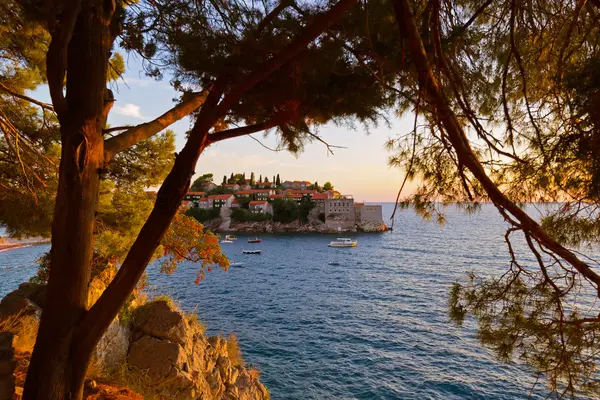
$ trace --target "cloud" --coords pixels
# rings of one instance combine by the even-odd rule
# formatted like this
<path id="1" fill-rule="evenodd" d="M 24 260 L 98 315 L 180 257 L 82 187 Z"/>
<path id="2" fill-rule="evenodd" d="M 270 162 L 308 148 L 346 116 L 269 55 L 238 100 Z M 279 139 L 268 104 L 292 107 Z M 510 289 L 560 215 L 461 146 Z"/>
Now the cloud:
<path id="1" fill-rule="evenodd" d="M 142 120 L 147 118 L 140 112 L 140 107 L 136 105 L 131 103 L 128 103 L 123 106 L 115 106 L 113 110 L 118 114 L 124 116 L 130 117 Z"/>

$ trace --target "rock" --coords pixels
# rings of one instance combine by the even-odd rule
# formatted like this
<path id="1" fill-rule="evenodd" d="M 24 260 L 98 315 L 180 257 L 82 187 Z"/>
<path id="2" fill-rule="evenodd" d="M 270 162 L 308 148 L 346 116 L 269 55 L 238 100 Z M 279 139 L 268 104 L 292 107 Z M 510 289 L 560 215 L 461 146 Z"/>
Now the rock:
<path id="1" fill-rule="evenodd" d="M 158 393 L 166 398 L 189 399 L 234 399 L 263 400 L 268 399 L 268 393 L 260 383 L 257 376 L 253 377 L 244 367 L 234 366 L 229 356 L 227 340 L 218 336 L 205 338 L 198 323 L 193 319 L 189 319 L 170 302 L 165 300 L 158 300 L 146 304 L 133 312 L 131 341 L 127 361 L 129 366 L 146 374 L 148 383 Z"/>
<path id="2" fill-rule="evenodd" d="M 135 310 L 132 322 L 132 326 L 143 333 L 161 339 L 166 339 L 181 345 L 185 344 L 189 334 L 188 325 L 182 313 L 175 310 L 169 301 L 164 301 L 163 300 L 150 302 Z"/>
<path id="3" fill-rule="evenodd" d="M 5 296 L 0 303 L 0 316 L 4 318 L 11 316 L 24 316 L 29 315 L 38 318 L 41 314 L 41 309 L 40 304 L 43 304 L 43 296 L 45 296 L 45 285 L 41 285 L 30 283 L 24 283 L 19 286 L 19 288 Z"/>
<path id="4" fill-rule="evenodd" d="M 119 366 L 126 359 L 129 345 L 129 329 L 120 324 L 118 319 L 115 319 L 102 337 L 96 347 L 93 363 L 101 369 L 99 370 L 110 370 Z"/>
<path id="5" fill-rule="evenodd" d="M 361 232 L 383 232 L 387 230 L 388 228 L 384 222 L 382 221 L 377 221 L 363 220 L 356 224 L 356 226 L 357 230 Z"/>
<path id="6" fill-rule="evenodd" d="M 92 277 L 89 284 L 88 299 L 88 307 L 93 306 L 98 299 L 102 294 L 115 275 L 116 275 L 117 269 L 116 265 L 112 264 L 109 264 L 101 270 L 96 272 Z"/>

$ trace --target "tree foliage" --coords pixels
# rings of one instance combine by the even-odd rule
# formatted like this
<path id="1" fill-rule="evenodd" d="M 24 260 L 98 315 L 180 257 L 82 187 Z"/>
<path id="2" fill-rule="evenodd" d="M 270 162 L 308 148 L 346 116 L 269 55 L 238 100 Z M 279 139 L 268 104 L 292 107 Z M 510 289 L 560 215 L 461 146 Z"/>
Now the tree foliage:
<path id="1" fill-rule="evenodd" d="M 191 190 L 194 191 L 203 191 L 204 186 L 208 184 L 213 182 L 213 174 L 211 173 L 206 173 L 197 178 L 194 181 L 191 186 Z"/>

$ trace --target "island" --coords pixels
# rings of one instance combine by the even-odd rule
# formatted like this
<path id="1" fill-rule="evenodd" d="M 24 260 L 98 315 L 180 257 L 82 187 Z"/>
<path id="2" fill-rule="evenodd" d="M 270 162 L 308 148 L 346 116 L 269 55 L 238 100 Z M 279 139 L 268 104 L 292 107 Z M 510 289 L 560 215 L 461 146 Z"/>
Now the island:
<path id="1" fill-rule="evenodd" d="M 222 184 L 216 185 L 212 180 L 212 174 L 205 174 L 195 180 L 190 190 L 184 198 L 182 206 L 186 209 L 186 214 L 197 219 L 208 229 L 219 232 L 311 232 L 326 233 L 349 232 L 382 232 L 388 229 L 382 218 L 382 206 L 378 204 L 367 204 L 355 201 L 352 195 L 345 195 L 336 190 L 330 182 L 321 185 L 304 180 L 281 181 L 278 174 L 270 182 L 268 178 L 255 180 L 253 172 L 247 180 L 244 174 L 232 174 L 229 179 L 224 175 Z"/>

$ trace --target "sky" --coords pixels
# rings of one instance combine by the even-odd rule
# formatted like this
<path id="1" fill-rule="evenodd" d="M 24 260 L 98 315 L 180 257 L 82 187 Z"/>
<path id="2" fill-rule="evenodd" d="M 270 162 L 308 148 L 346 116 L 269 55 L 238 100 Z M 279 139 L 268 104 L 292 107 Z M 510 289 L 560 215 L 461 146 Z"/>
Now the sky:
<path id="1" fill-rule="evenodd" d="M 255 140 L 247 137 L 241 137 L 213 144 L 201 155 L 197 165 L 195 177 L 205 173 L 214 173 L 215 184 L 221 183 L 223 175 L 246 172 L 247 177 L 253 171 L 258 179 L 261 174 L 270 178 L 279 173 L 282 180 L 305 180 L 322 184 L 329 181 L 343 194 L 353 195 L 356 201 L 379 202 L 394 201 L 403 178 L 403 171 L 387 166 L 390 153 L 383 147 L 389 138 L 410 132 L 412 128 L 412 117 L 408 116 L 390 118 L 391 127 L 382 122 L 379 126 L 370 128 L 368 133 L 360 124 L 354 129 L 330 124 L 320 127 L 317 133 L 330 144 L 345 147 L 333 149 L 334 155 L 328 154 L 326 147 L 320 142 L 309 143 L 301 154 L 293 155 L 286 151 L 274 152 L 265 148 Z M 134 55 L 126 58 L 127 69 L 122 80 L 112 87 L 116 101 L 107 121 L 111 126 L 134 125 L 152 120 L 174 106 L 178 93 L 171 88 L 167 79 L 157 81 L 144 75 L 139 61 Z M 176 146 L 179 151 L 185 145 L 185 133 L 192 125 L 188 117 L 168 127 L 176 132 Z M 262 132 L 251 135 L 272 149 L 277 146 L 276 135 L 273 130 L 266 138 Z M 48 89 L 44 86 L 34 91 L 34 97 L 43 101 L 49 101 Z M 403 193 L 409 193 L 414 186 L 408 185 Z"/>

